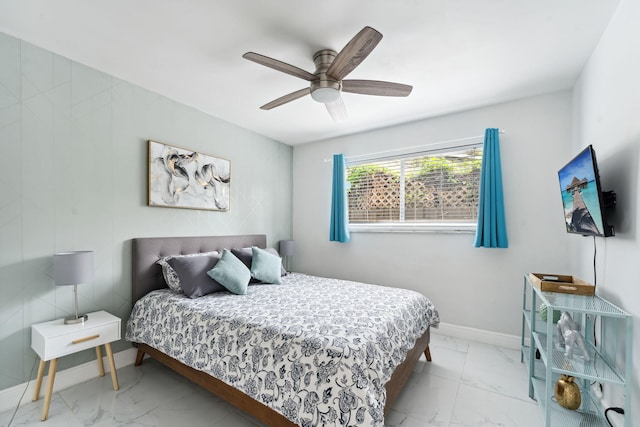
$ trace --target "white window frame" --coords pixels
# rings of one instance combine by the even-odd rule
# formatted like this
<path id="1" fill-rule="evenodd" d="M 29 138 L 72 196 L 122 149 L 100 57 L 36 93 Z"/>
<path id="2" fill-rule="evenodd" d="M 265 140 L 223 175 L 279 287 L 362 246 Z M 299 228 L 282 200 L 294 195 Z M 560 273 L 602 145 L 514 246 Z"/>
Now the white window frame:
<path id="1" fill-rule="evenodd" d="M 353 223 L 349 222 L 349 231 L 355 233 L 469 233 L 467 234 L 475 233 L 477 229 L 477 220 L 472 221 L 415 223 L 411 222 L 408 223 L 402 222 Z M 384 155 L 379 155 L 382 153 L 352 157 L 347 157 L 346 162 L 347 167 L 367 164 L 387 160 L 395 160 L 420 156 L 439 155 L 455 152 L 461 149 L 469 149 L 476 148 L 482 150 L 483 146 L 482 142 L 470 143 L 472 144 L 457 145 L 417 151 L 407 151 L 400 154 Z M 400 218 L 404 217 L 404 180 L 405 176 L 402 172 L 400 176 L 402 190 L 400 196 L 401 200 L 400 205 Z M 401 170 L 404 171 L 404 165 L 401 163 Z"/>

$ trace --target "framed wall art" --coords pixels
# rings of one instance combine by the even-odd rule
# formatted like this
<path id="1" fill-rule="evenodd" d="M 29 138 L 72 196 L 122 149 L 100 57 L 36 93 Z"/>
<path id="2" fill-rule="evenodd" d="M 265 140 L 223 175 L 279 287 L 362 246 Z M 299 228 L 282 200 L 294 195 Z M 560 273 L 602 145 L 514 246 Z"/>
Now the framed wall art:
<path id="1" fill-rule="evenodd" d="M 230 161 L 189 150 L 149 140 L 148 145 L 149 162 L 148 201 L 149 206 L 228 211 L 230 204 Z"/>

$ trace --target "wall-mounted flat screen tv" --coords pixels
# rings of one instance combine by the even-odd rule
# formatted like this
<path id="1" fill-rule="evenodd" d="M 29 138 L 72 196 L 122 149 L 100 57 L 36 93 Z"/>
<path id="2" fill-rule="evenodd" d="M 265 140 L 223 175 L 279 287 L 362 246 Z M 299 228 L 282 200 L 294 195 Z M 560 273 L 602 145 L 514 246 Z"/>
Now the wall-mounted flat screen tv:
<path id="1" fill-rule="evenodd" d="M 615 193 L 611 192 L 603 193 L 601 189 L 600 180 L 594 148 L 590 145 L 558 171 L 567 232 L 584 235 L 603 236 L 607 237 L 615 234 L 613 228 L 607 224 L 605 208 L 605 199 L 615 199 Z"/>

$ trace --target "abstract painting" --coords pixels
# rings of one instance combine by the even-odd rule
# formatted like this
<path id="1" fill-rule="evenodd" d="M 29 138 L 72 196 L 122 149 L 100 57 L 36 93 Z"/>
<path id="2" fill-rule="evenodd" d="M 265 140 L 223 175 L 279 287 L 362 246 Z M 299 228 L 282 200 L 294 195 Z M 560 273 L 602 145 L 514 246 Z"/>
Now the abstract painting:
<path id="1" fill-rule="evenodd" d="M 148 144 L 149 162 L 149 183 L 148 205 L 152 206 L 228 211 L 230 203 L 230 161 L 214 157 L 204 154 L 149 140 Z"/>

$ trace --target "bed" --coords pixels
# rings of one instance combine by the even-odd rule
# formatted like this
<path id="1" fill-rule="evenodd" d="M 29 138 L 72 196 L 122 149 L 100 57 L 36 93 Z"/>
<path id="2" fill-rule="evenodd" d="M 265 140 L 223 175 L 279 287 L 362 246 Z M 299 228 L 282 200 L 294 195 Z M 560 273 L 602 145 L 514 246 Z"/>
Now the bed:
<path id="1" fill-rule="evenodd" d="M 162 237 L 133 239 L 132 297 L 134 305 L 127 327 L 126 338 L 139 348 L 135 364 L 140 366 L 145 355 L 150 356 L 271 427 L 350 425 L 384 426 L 384 416 L 400 392 L 421 355 L 431 360 L 429 348 L 430 327 L 439 324 L 438 313 L 428 299 L 412 291 L 291 273 L 284 276 L 280 285 L 256 284 L 248 287 L 246 295 L 218 292 L 193 299 L 169 290 L 157 261 L 164 256 L 182 254 L 199 254 L 231 248 L 266 248 L 266 235 L 243 235 L 237 236 Z M 354 301 L 362 301 L 360 309 Z"/>

